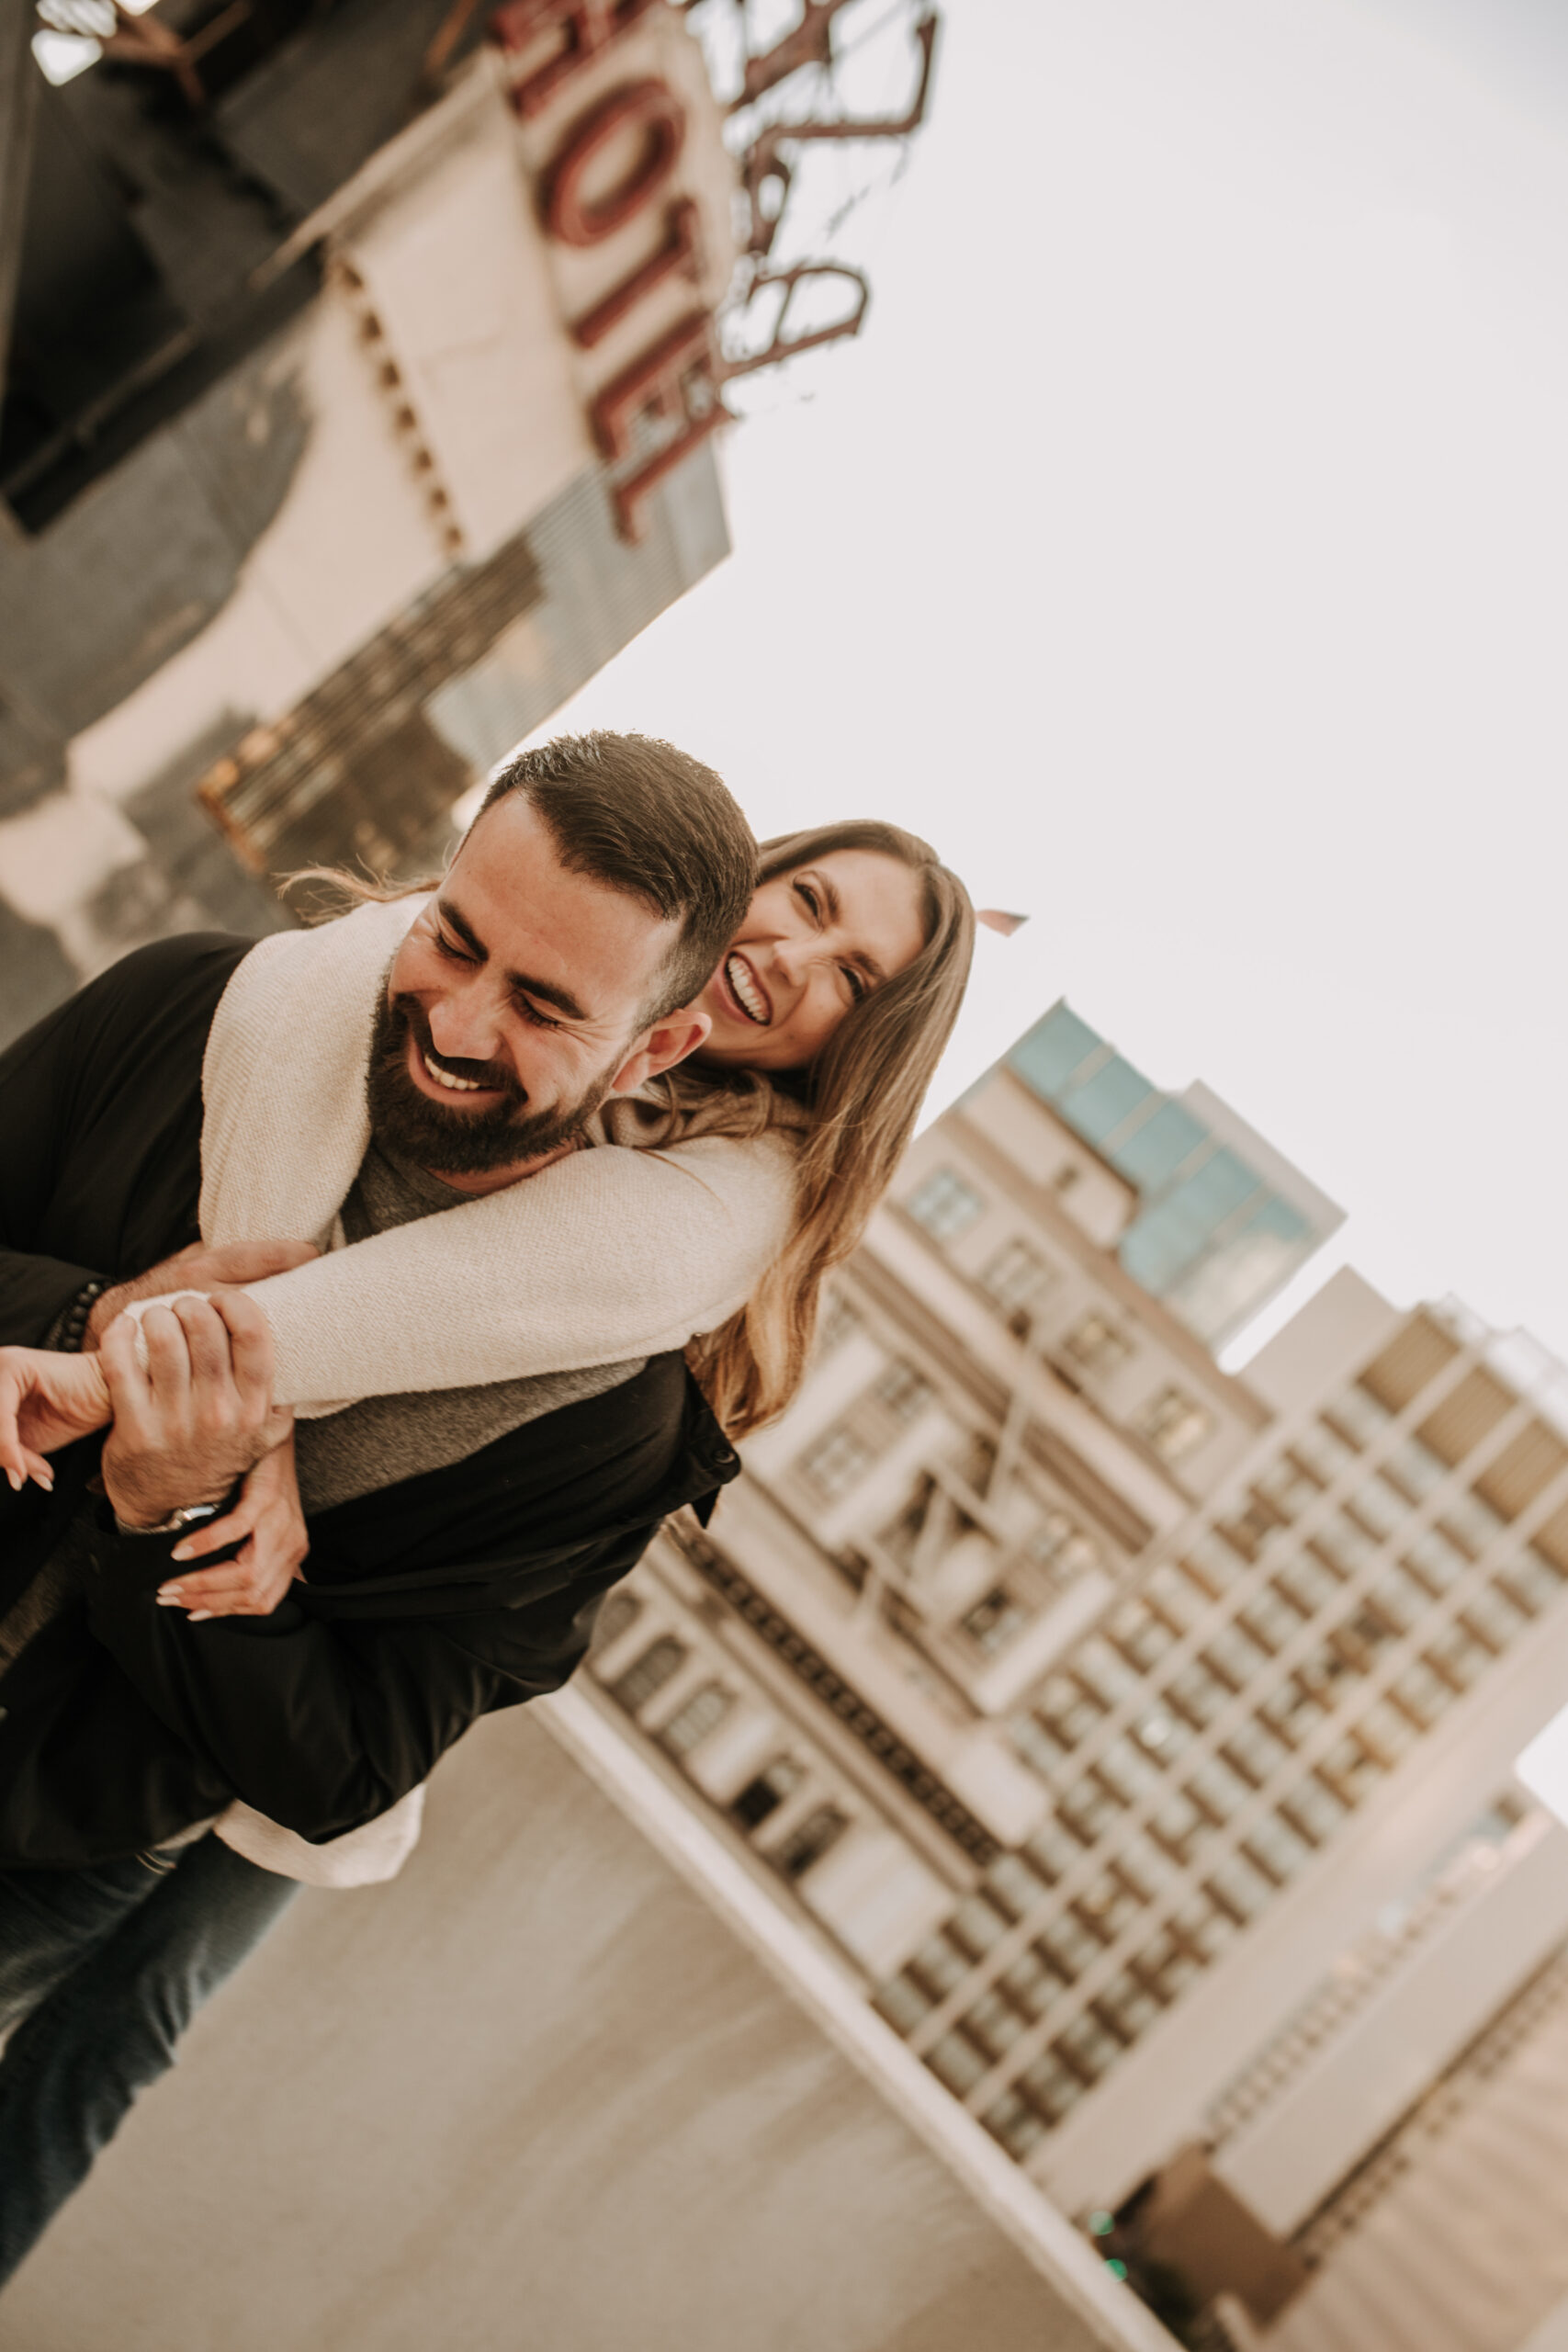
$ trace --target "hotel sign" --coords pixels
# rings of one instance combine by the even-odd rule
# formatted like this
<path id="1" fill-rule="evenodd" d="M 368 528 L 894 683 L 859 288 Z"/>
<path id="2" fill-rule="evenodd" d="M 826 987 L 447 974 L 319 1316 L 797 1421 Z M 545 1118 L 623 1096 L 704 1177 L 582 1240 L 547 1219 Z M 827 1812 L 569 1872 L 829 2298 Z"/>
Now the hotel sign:
<path id="1" fill-rule="evenodd" d="M 667 0 L 505 0 L 490 20 L 490 37 L 508 61 L 510 103 L 525 126 L 547 125 L 553 134 L 536 180 L 540 214 L 548 239 L 569 254 L 584 254 L 618 239 L 634 249 L 617 282 L 567 323 L 574 343 L 592 353 L 626 322 L 655 311 L 659 322 L 641 349 L 593 393 L 590 405 L 591 428 L 612 470 L 610 489 L 617 526 L 628 539 L 640 537 L 643 506 L 651 490 L 731 417 L 720 396 L 723 369 L 715 311 L 701 300 L 702 232 L 698 205 L 676 185 L 689 130 L 688 108 L 662 74 L 634 70 L 578 106 L 573 102 L 586 77 L 641 19 L 668 15 Z M 690 281 L 694 299 L 671 325 L 669 300 L 654 300 L 672 281 Z M 625 234 L 636 224 L 644 230 L 640 242 Z"/>
<path id="2" fill-rule="evenodd" d="M 689 108 L 663 72 L 645 70 L 652 44 L 626 39 L 659 19 L 683 42 L 689 38 L 668 0 L 504 0 L 491 15 L 488 36 L 506 59 L 509 100 L 537 154 L 537 130 L 548 128 L 536 175 L 540 214 L 548 239 L 563 256 L 582 255 L 621 238 L 635 249 L 619 278 L 567 322 L 574 343 L 590 354 L 632 317 L 649 320 L 648 341 L 591 396 L 590 425 L 609 467 L 617 528 L 636 540 L 647 495 L 706 438 L 733 419 L 721 392 L 732 379 L 859 331 L 870 296 L 860 271 L 831 260 L 768 267 L 798 150 L 807 141 L 903 139 L 922 120 L 931 79 L 937 17 L 927 8 L 914 26 L 919 74 L 911 107 L 896 119 L 777 119 L 761 125 L 740 157 L 719 156 L 750 224 L 744 246 L 750 266 L 728 316 L 734 323 L 758 294 L 775 293 L 770 341 L 739 356 L 724 356 L 716 303 L 702 300 L 703 228 L 699 205 L 680 186 L 691 127 Z M 829 62 L 831 22 L 844 0 L 812 0 L 801 27 L 764 57 L 750 60 L 737 111 L 807 63 Z M 828 322 L 790 333 L 789 312 L 805 288 L 824 277 L 842 282 L 848 303 Z M 671 322 L 666 288 L 678 280 L 691 284 L 694 298 Z M 620 79 L 604 69 L 618 51 L 629 59 Z M 643 70 L 629 62 L 635 46 Z"/>

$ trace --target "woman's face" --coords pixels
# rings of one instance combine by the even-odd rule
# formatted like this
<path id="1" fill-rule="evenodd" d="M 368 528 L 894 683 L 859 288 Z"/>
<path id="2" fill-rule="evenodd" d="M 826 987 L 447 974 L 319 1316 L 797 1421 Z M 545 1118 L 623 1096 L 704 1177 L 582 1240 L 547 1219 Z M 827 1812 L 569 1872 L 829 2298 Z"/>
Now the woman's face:
<path id="1" fill-rule="evenodd" d="M 699 1059 L 764 1069 L 792 1069 L 810 1063 L 857 1001 L 908 967 L 925 945 L 919 878 L 898 860 L 878 852 L 841 848 L 761 884 L 740 931 L 695 1006 L 712 1017 L 712 1031 Z"/>

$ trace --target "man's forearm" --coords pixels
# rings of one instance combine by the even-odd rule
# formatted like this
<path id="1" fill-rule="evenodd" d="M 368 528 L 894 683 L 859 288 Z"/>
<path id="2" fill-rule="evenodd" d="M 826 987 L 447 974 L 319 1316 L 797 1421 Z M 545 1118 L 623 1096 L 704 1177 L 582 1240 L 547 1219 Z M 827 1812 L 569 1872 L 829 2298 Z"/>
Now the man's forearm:
<path id="1" fill-rule="evenodd" d="M 67 1319 L 74 1304 L 92 1283 L 105 1278 L 101 1270 L 19 1250 L 0 1248 L 0 1344 L 41 1347 L 53 1344 L 56 1329 Z"/>

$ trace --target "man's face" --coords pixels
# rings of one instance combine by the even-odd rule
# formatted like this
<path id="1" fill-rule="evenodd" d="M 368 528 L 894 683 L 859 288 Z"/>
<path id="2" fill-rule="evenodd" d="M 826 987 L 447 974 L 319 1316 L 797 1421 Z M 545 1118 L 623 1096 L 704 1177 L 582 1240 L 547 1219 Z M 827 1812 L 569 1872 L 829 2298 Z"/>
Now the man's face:
<path id="1" fill-rule="evenodd" d="M 550 834 L 521 794 L 499 801 L 472 829 L 437 896 L 418 918 L 393 962 L 372 1050 L 369 1084 L 372 1126 L 378 1138 L 431 1170 L 474 1191 L 491 1190 L 569 1140 L 609 1091 L 628 1091 L 679 1053 L 660 1050 L 667 1035 L 639 1021 L 640 1009 L 653 995 L 678 928 L 643 903 L 563 867 Z"/>

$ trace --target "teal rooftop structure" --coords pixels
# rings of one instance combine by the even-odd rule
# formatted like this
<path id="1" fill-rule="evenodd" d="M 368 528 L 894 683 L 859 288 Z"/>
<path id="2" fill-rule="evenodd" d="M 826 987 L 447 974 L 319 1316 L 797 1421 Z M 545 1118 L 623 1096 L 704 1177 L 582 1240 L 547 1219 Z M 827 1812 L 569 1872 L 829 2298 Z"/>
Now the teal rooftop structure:
<path id="1" fill-rule="evenodd" d="M 1124 1270 L 1216 1352 L 1273 1297 L 1344 1220 L 1344 1212 L 1205 1087 L 1195 1083 L 1178 1098 L 1158 1089 L 1061 1000 L 1009 1050 L 1003 1064 L 1134 1189 L 1137 1205 L 1117 1245 Z"/>

